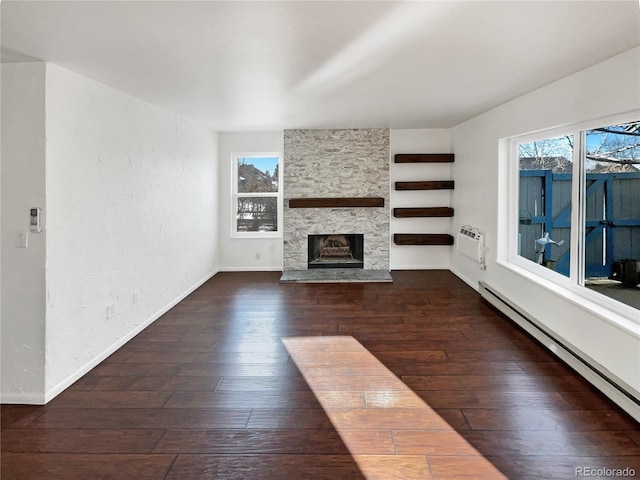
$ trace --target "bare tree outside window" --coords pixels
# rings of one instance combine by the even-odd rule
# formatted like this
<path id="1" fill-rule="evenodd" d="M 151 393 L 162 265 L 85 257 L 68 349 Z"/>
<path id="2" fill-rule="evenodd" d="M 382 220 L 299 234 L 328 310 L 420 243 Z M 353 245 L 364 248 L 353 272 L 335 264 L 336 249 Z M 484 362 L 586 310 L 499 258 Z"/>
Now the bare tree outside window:
<path id="1" fill-rule="evenodd" d="M 586 131 L 586 170 L 592 172 L 610 173 L 619 172 L 640 172 L 640 122 L 632 122 L 627 124 L 615 125 Z"/>
<path id="2" fill-rule="evenodd" d="M 236 232 L 277 232 L 278 228 L 279 171 L 279 156 L 239 156 L 234 158 L 234 167 L 236 171 L 235 199 L 236 225 Z"/>

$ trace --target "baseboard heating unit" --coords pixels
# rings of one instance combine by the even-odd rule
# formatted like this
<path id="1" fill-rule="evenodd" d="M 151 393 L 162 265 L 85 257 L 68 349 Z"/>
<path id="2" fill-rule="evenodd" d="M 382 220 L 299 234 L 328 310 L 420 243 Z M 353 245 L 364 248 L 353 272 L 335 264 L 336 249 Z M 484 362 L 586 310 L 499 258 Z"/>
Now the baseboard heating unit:
<path id="1" fill-rule="evenodd" d="M 640 400 L 633 393 L 631 388 L 604 367 L 590 357 L 568 343 L 558 339 L 543 325 L 530 315 L 523 311 L 501 294 L 484 282 L 480 282 L 480 295 L 488 302 L 541 343 L 549 350 L 588 381 L 636 420 L 640 422 Z"/>

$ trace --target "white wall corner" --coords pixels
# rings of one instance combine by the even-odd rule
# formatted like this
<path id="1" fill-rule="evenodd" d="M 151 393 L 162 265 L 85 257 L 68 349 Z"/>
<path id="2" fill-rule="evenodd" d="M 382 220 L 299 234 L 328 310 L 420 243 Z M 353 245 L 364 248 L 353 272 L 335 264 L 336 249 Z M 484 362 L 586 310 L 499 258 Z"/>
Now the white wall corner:
<path id="1" fill-rule="evenodd" d="M 119 349 L 150 325 L 178 304 L 205 283 L 216 275 L 219 271 L 216 269 L 208 274 L 185 292 L 179 295 L 162 308 L 136 327 L 130 331 L 123 337 L 96 356 L 87 363 L 57 384 L 50 387 L 42 398 L 42 403 L 45 404 L 53 399 Z"/>

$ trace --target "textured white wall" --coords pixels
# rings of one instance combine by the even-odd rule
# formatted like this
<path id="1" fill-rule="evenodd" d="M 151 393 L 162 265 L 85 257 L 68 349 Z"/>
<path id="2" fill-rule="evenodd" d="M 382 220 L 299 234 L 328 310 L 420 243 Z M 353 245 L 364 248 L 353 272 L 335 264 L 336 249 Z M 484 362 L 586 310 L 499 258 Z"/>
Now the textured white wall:
<path id="1" fill-rule="evenodd" d="M 25 402 L 30 403 L 42 403 L 44 396 L 45 298 L 45 245 L 46 229 L 41 233 L 28 234 L 28 248 L 15 248 L 15 236 L 17 231 L 29 231 L 29 209 L 33 207 L 45 208 L 45 112 L 44 107 L 45 85 L 45 63 L 16 63 L 2 65 L 2 133 L 2 166 L 1 211 L 2 223 L 1 336 L 1 400 L 5 403 Z"/>
<path id="2" fill-rule="evenodd" d="M 216 133 L 55 65 L 48 64 L 46 79 L 46 150 L 47 229 L 46 292 L 47 304 L 45 392 L 50 399 L 217 270 L 218 264 L 217 162 L 218 144 Z M 107 305 L 113 305 L 114 317 L 107 318 Z"/>
<path id="3" fill-rule="evenodd" d="M 453 205 L 456 211 L 455 226 L 466 222 L 487 232 L 487 270 L 483 272 L 476 263 L 452 250 L 451 269 L 473 286 L 483 280 L 541 321 L 558 336 L 581 350 L 640 392 L 640 329 L 637 323 L 637 314 L 625 318 L 586 302 L 580 297 L 573 298 L 550 285 L 545 285 L 496 263 L 498 233 L 506 219 L 501 193 L 505 186 L 500 183 L 499 140 L 514 135 L 625 112 L 640 107 L 640 49 L 636 48 L 510 102 L 454 128 L 452 132 L 452 139 L 456 160 L 452 167 L 456 187 L 453 197 Z"/>
<path id="4" fill-rule="evenodd" d="M 233 153 L 283 153 L 283 131 L 278 132 L 259 132 L 221 133 L 219 145 L 219 190 L 220 220 L 219 224 L 220 240 L 220 270 L 239 271 L 245 270 L 250 271 L 278 271 L 282 269 L 282 236 L 265 238 L 232 238 L 232 210 L 231 193 L 232 181 L 231 158 Z M 260 258 L 256 260 L 256 253 Z"/>
<path id="5" fill-rule="evenodd" d="M 397 130 L 391 129 L 390 134 L 390 205 L 391 209 L 390 228 L 390 266 L 391 270 L 412 269 L 448 269 L 450 264 L 450 253 L 453 247 L 449 246 L 396 246 L 393 241 L 393 233 L 450 233 L 451 218 L 394 218 L 392 208 L 411 207 L 451 207 L 451 190 L 419 191 L 395 191 L 395 181 L 451 180 L 451 164 L 436 164 L 420 163 L 398 164 L 394 163 L 394 154 L 421 153 L 451 153 L 450 129 L 405 129 Z"/>

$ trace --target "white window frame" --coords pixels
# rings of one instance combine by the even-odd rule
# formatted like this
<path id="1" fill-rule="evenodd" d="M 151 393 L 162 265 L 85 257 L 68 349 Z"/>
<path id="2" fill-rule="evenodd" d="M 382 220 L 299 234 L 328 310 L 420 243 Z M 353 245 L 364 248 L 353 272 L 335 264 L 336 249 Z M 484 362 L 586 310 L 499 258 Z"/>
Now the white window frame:
<path id="1" fill-rule="evenodd" d="M 539 284 L 551 292 L 564 297 L 583 307 L 587 307 L 586 301 L 592 310 L 596 310 L 612 312 L 625 319 L 630 319 L 636 325 L 640 324 L 637 309 L 584 287 L 584 188 L 586 176 L 584 161 L 580 156 L 583 151 L 584 132 L 599 127 L 636 121 L 640 118 L 640 109 L 629 112 L 510 137 L 500 141 L 500 196 L 501 200 L 499 234 L 500 240 L 497 253 L 497 263 Z M 519 144 L 524 143 L 572 134 L 574 139 L 573 157 L 572 206 L 581 206 L 571 210 L 570 273 L 568 277 L 547 268 L 517 254 L 519 226 Z"/>
<path id="2" fill-rule="evenodd" d="M 283 175 L 282 154 L 279 152 L 239 152 L 231 154 L 231 181 L 232 185 L 231 192 L 231 238 L 282 238 L 283 218 L 283 186 L 282 181 Z M 238 193 L 238 160 L 242 158 L 250 158 L 254 157 L 277 157 L 279 166 L 278 171 L 278 192 L 250 193 Z M 245 232 L 237 230 L 237 202 L 239 197 L 272 197 L 277 199 L 277 231 L 251 231 Z"/>

